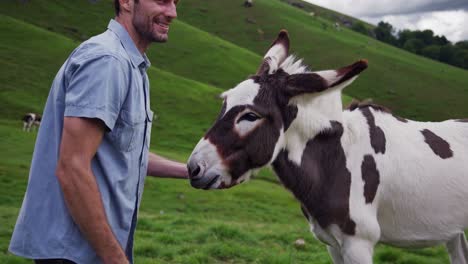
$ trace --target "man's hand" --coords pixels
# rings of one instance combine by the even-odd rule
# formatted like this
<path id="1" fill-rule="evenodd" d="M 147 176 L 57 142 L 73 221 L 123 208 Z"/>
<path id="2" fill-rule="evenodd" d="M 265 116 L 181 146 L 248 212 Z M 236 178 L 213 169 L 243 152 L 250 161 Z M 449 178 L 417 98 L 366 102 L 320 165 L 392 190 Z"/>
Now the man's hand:
<path id="1" fill-rule="evenodd" d="M 188 172 L 186 164 L 181 163 L 169 160 L 162 157 L 153 153 L 149 153 L 148 164 L 147 175 L 151 176 L 160 177 L 171 178 L 188 179 Z"/>
<path id="2" fill-rule="evenodd" d="M 98 186 L 94 175 L 91 168 L 91 160 L 95 155 L 104 135 L 105 130 L 105 126 L 103 122 L 97 119 L 82 118 L 76 117 L 65 117 L 61 142 L 59 159 L 56 171 L 57 176 L 64 195 L 64 198 L 70 214 L 84 236 L 89 242 L 104 263 L 128 263 L 125 253 L 115 237 L 108 223 Z"/>

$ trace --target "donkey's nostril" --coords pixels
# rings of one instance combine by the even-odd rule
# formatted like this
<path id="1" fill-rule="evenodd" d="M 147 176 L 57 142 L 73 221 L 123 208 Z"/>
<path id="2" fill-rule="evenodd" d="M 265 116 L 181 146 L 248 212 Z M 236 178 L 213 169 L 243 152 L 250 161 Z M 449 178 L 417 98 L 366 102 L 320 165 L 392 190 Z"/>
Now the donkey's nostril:
<path id="1" fill-rule="evenodd" d="M 194 170 L 192 176 L 197 176 L 199 174 L 200 170 L 200 166 L 197 165 L 196 169 Z"/>
<path id="2" fill-rule="evenodd" d="M 194 178 L 195 177 L 199 174 L 201 170 L 200 166 L 196 164 L 195 166 L 190 166 L 189 164 L 188 169 L 189 172 L 190 178 Z"/>

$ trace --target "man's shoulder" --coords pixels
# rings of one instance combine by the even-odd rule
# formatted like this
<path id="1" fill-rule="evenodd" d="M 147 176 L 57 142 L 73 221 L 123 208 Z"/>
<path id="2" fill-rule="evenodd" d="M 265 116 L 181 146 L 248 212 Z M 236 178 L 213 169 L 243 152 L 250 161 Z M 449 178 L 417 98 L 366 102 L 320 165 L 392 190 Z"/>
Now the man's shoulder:
<path id="1" fill-rule="evenodd" d="M 102 57 L 112 57 L 117 61 L 124 65 L 129 65 L 130 60 L 119 39 L 113 33 L 108 30 L 108 31 L 90 38 L 81 44 L 80 44 L 71 57 L 72 61 L 76 63 L 85 62 L 85 61 L 98 59 Z"/>

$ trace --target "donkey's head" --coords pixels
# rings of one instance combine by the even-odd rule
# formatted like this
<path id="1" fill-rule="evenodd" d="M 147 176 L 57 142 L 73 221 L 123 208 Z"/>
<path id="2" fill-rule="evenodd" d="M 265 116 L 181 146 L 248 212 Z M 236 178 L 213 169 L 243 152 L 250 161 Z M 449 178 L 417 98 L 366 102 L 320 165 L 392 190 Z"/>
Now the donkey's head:
<path id="1" fill-rule="evenodd" d="M 274 161 L 278 153 L 285 145 L 285 133 L 298 113 L 297 102 L 291 98 L 298 98 L 306 94 L 313 97 L 322 95 L 332 90 L 339 90 L 353 81 L 356 76 L 367 67 L 367 62 L 360 61 L 338 70 L 315 72 L 308 71 L 301 61 L 295 61 L 293 56 L 288 57 L 289 39 L 286 31 L 281 31 L 277 39 L 273 42 L 256 74 L 238 85 L 222 94 L 223 106 L 218 118 L 213 126 L 200 141 L 195 148 L 188 162 L 188 167 L 192 186 L 197 188 L 210 189 L 228 188 L 240 183 L 249 178 L 253 171 L 269 164 Z"/>

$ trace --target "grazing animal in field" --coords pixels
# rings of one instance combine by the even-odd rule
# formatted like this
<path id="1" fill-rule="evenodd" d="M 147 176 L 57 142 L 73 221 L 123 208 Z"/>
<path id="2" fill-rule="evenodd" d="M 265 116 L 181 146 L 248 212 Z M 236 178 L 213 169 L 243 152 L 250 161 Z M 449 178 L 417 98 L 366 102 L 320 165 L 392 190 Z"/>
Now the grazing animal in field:
<path id="1" fill-rule="evenodd" d="M 195 148 L 188 162 L 191 183 L 195 188 L 212 189 L 229 188 L 248 179 L 253 171 L 270 164 L 284 186 L 292 192 L 299 202 L 315 236 L 327 245 L 334 263 L 372 264 L 373 248 L 379 242 L 401 247 L 422 247 L 446 244 L 452 263 L 468 263 L 468 249 L 464 233 L 468 225 L 468 119 L 452 120 L 441 122 L 416 122 L 392 115 L 386 108 L 367 103 L 354 103 L 349 109 L 342 111 L 341 91 L 356 79 L 358 74 L 368 67 L 367 61 L 361 60 L 349 66 L 334 70 L 312 72 L 300 61 L 288 55 L 289 41 L 287 32 L 282 31 L 265 56 L 263 62 L 255 75 L 222 94 L 224 100 L 220 116 Z"/>
<path id="2" fill-rule="evenodd" d="M 34 113 L 28 113 L 24 115 L 22 119 L 23 123 L 23 131 L 31 132 L 31 128 L 38 127 L 40 126 L 40 123 L 42 118 L 40 114 Z"/>
<path id="3" fill-rule="evenodd" d="M 244 3 L 244 7 L 252 7 L 253 5 L 253 0 L 245 0 Z"/>

